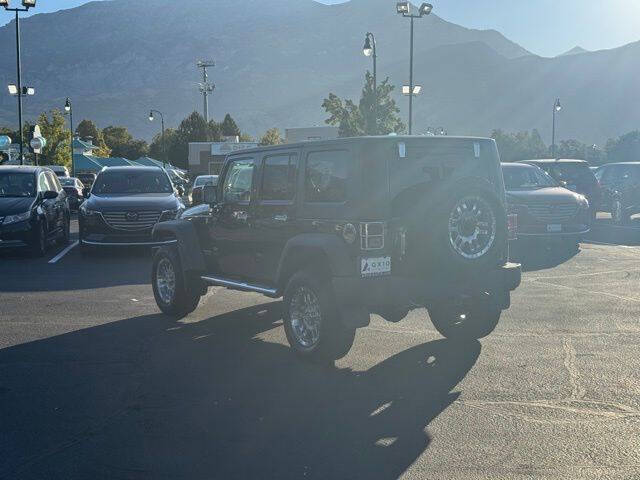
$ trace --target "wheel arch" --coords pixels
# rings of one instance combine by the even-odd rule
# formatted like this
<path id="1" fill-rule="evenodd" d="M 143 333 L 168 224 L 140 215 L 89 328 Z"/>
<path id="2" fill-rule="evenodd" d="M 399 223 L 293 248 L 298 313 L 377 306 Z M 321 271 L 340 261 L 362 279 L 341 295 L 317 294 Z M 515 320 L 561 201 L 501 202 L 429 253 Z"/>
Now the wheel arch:
<path id="1" fill-rule="evenodd" d="M 290 277 L 296 272 L 300 270 L 313 267 L 319 269 L 322 275 L 327 277 L 338 276 L 346 276 L 353 273 L 353 261 L 349 254 L 348 247 L 342 239 L 333 234 L 314 234 L 301 234 L 289 240 L 285 246 L 279 262 L 276 274 L 276 280 L 279 292 L 283 292 Z"/>
<path id="2" fill-rule="evenodd" d="M 195 227 L 192 223 L 186 220 L 173 220 L 156 224 L 152 232 L 152 237 L 153 241 L 158 241 L 177 240 L 176 246 L 183 270 L 188 271 L 205 272 L 205 261 Z"/>

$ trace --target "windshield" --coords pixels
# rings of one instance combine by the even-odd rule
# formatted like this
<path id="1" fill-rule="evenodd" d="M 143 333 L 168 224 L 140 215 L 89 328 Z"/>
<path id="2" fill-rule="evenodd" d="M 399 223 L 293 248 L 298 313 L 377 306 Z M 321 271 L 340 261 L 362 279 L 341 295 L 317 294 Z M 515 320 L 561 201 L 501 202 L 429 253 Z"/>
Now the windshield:
<path id="1" fill-rule="evenodd" d="M 33 197 L 36 195 L 35 176 L 30 173 L 0 173 L 0 197 Z"/>
<path id="2" fill-rule="evenodd" d="M 551 187 L 558 187 L 557 182 L 545 172 L 537 167 L 523 166 L 503 166 L 503 173 L 506 190 L 524 190 Z"/>
<path id="3" fill-rule="evenodd" d="M 92 192 L 94 194 L 137 194 L 160 193 L 172 193 L 173 190 L 170 182 L 166 174 L 160 171 L 119 171 L 111 172 L 107 171 L 100 174 L 96 180 Z"/>

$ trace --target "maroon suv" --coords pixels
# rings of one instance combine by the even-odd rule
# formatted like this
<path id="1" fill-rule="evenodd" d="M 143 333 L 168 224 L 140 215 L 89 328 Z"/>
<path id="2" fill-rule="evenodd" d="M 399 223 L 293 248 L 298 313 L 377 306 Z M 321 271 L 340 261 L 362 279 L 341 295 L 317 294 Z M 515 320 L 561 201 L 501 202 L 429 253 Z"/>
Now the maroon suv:
<path id="1" fill-rule="evenodd" d="M 533 239 L 542 240 L 555 239 L 575 247 L 581 240 L 582 236 L 590 231 L 591 225 L 590 205 L 586 198 L 582 195 L 564 188 L 554 179 L 539 167 L 527 164 L 513 163 L 504 163 L 502 166 L 509 213 L 517 214 L 517 236 L 519 240 Z"/>

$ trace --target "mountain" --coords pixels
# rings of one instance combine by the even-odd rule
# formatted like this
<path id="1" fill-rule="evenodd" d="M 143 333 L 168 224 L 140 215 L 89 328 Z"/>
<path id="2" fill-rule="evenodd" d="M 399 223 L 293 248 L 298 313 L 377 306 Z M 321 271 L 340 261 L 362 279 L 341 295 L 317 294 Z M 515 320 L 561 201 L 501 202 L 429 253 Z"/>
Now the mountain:
<path id="1" fill-rule="evenodd" d="M 196 92 L 200 74 L 195 64 L 199 58 L 217 61 L 209 76 L 217 85 L 209 109 L 217 120 L 230 111 L 244 130 L 256 136 L 272 126 L 284 127 L 321 125 L 326 117 L 320 105 L 329 92 L 358 99 L 365 69 L 371 69 L 371 59 L 361 55 L 365 32 L 376 33 L 379 75 L 399 87 L 408 80 L 409 21 L 395 14 L 395 2 L 388 0 L 353 0 L 339 5 L 324 5 L 311 0 L 180 0 L 146 0 L 142 2 L 111 0 L 53 13 L 36 15 L 21 22 L 23 43 L 23 76 L 25 84 L 36 87 L 38 95 L 24 99 L 26 118 L 32 118 L 43 110 L 63 106 L 67 95 L 73 100 L 75 119 L 92 118 L 102 127 L 112 124 L 126 125 L 136 135 L 149 138 L 160 130 L 146 118 L 151 107 L 164 112 L 167 126 L 174 126 L 194 109 L 202 111 L 202 97 Z M 572 137 L 597 142 L 634 128 L 640 121 L 640 114 L 628 108 L 639 96 L 633 82 L 640 70 L 637 60 L 640 47 L 637 43 L 619 49 L 552 58 L 537 57 L 495 31 L 466 29 L 433 15 L 415 21 L 415 80 L 426 88 L 414 104 L 416 133 L 430 126 L 443 126 L 451 133 L 487 135 L 493 127 L 511 130 L 539 128 L 543 135 L 549 135 L 553 100 L 560 96 L 565 107 L 558 118 L 559 138 Z M 12 54 L 14 23 L 0 28 L 0 44 L 10 46 L 0 58 L 0 84 L 15 81 L 15 60 Z M 15 123 L 15 100 L 0 94 L 0 124 Z M 405 116 L 406 98 L 398 97 Z"/>
<path id="2" fill-rule="evenodd" d="M 576 46 L 568 51 L 563 53 L 557 56 L 563 56 L 580 54 L 584 53 L 588 53 L 588 50 L 585 49 L 579 46 Z"/>

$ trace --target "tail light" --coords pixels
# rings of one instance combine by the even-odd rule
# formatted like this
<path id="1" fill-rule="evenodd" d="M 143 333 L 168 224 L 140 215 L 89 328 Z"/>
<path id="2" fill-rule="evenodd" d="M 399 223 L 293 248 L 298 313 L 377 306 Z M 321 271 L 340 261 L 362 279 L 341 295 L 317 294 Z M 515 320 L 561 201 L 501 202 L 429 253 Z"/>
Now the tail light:
<path id="1" fill-rule="evenodd" d="M 512 213 L 507 215 L 507 226 L 508 240 L 516 240 L 517 238 L 518 222 L 518 218 L 517 214 Z"/>
<path id="2" fill-rule="evenodd" d="M 360 224 L 361 250 L 378 250 L 384 248 L 385 224 L 381 222 L 368 222 Z"/>

